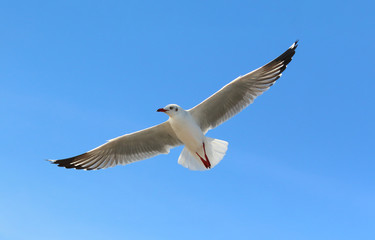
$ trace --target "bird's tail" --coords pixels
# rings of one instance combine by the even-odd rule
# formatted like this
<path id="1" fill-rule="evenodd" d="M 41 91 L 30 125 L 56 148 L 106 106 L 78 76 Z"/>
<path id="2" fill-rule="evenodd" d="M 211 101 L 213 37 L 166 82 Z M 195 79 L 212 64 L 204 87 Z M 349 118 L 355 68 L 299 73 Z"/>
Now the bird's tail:
<path id="1" fill-rule="evenodd" d="M 223 158 L 226 153 L 228 146 L 228 142 L 222 140 L 206 137 L 205 140 L 205 147 L 207 156 L 210 163 L 211 164 L 210 168 L 206 168 L 199 156 L 190 152 L 186 147 L 183 149 L 179 157 L 178 162 L 181 165 L 191 170 L 198 170 L 202 171 L 207 170 L 216 166 Z"/>

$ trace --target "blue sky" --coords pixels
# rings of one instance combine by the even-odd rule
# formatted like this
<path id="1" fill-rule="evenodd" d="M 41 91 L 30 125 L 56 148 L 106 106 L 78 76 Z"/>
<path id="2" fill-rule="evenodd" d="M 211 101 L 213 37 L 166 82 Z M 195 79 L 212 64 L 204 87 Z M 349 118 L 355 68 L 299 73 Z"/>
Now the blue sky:
<path id="1" fill-rule="evenodd" d="M 375 209 L 374 90 L 375 86 L 373 12 L 375 5 L 370 1 L 129 1 L 69 1 L 2 1 L 0 5 L 0 82 L 0 127 L 2 148 L 0 182 L 0 239 L 8 240 L 81 239 L 296 239 L 372 239 L 375 234 Z M 229 141 L 229 149 L 223 161 L 210 172 L 192 172 L 178 165 L 177 160 L 182 148 L 173 149 L 170 154 L 124 166 L 91 172 L 62 169 L 43 160 L 70 157 L 94 148 L 109 139 L 166 121 L 167 116 L 154 112 L 158 108 L 174 102 L 187 109 L 194 106 L 235 78 L 265 64 L 286 50 L 297 39 L 301 40 L 296 55 L 279 81 L 244 111 L 216 129 L 209 132 L 208 136 Z"/>

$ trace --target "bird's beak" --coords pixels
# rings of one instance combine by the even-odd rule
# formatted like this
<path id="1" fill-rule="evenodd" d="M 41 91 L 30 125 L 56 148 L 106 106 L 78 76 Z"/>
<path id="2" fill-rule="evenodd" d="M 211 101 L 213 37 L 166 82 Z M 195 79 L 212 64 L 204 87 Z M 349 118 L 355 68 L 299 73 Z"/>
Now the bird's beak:
<path id="1" fill-rule="evenodd" d="M 166 112 L 168 111 L 163 108 L 159 108 L 158 110 L 157 108 L 157 112 Z"/>

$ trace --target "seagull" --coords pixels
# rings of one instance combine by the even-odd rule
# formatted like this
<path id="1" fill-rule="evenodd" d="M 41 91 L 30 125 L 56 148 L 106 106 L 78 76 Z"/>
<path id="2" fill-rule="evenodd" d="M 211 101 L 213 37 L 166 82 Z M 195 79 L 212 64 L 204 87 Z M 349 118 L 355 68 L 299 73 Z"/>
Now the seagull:
<path id="1" fill-rule="evenodd" d="M 254 99 L 270 88 L 281 75 L 294 55 L 298 44 L 297 40 L 280 56 L 263 66 L 235 79 L 205 100 L 189 110 L 185 110 L 176 104 L 171 104 L 156 110 L 168 115 L 169 119 L 161 124 L 139 131 L 121 136 L 110 140 L 106 143 L 94 149 L 80 155 L 69 158 L 57 160 L 48 160 L 60 167 L 89 170 L 103 169 L 119 165 L 123 165 L 153 157 L 160 154 L 168 154 L 171 148 L 185 145 L 178 159 L 178 163 L 188 169 L 202 171 L 212 169 L 223 159 L 228 147 L 228 142 L 204 136 L 208 131 L 218 126 L 238 113 L 252 103 Z"/>

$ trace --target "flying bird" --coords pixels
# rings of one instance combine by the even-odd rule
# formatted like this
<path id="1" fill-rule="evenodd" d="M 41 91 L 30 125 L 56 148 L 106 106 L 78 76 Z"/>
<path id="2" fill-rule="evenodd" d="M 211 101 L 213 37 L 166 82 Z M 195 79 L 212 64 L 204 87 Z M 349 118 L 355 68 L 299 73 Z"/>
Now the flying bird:
<path id="1" fill-rule="evenodd" d="M 228 142 L 221 140 L 212 138 L 205 136 L 207 132 L 234 116 L 254 101 L 254 99 L 270 88 L 281 75 L 291 60 L 298 45 L 298 40 L 291 47 L 278 57 L 265 65 L 257 69 L 237 78 L 222 88 L 214 94 L 199 104 L 189 110 L 185 110 L 181 107 L 175 104 L 170 104 L 157 110 L 168 115 L 169 119 L 163 123 L 140 131 L 124 135 L 110 140 L 106 143 L 90 151 L 74 157 L 58 160 L 48 160 L 60 167 L 90 170 L 104 169 L 118 165 L 125 165 L 137 161 L 143 160 L 161 154 L 168 154 L 171 148 L 181 145 L 185 145 L 178 159 L 178 163 L 187 168 L 193 170 L 206 170 L 211 169 L 217 165 L 223 158 L 226 153 L 228 146 Z"/>

